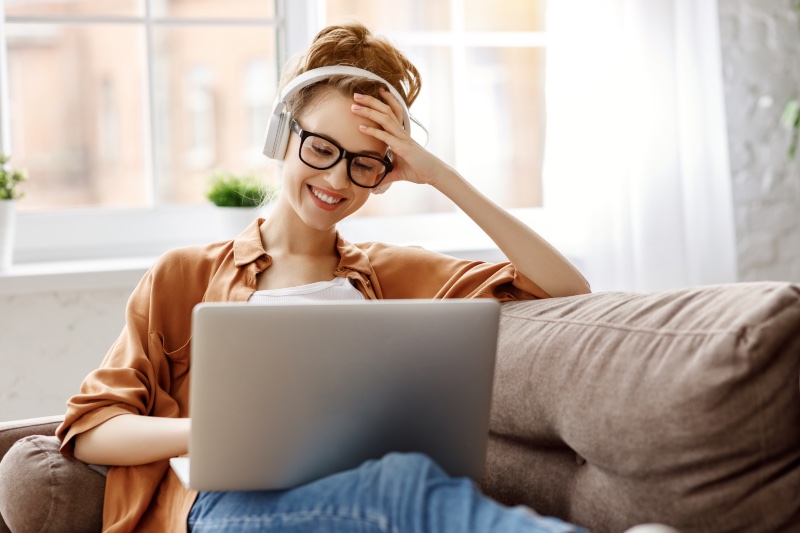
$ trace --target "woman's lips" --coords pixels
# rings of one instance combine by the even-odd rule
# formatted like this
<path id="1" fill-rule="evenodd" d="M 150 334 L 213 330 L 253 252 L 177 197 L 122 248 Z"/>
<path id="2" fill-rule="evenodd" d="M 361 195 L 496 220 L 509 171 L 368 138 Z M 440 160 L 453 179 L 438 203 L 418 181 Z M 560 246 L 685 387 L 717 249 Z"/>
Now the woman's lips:
<path id="1" fill-rule="evenodd" d="M 316 205 L 321 208 L 327 211 L 334 211 L 338 206 L 344 202 L 345 198 L 332 192 L 309 185 L 308 186 L 309 194 Z"/>

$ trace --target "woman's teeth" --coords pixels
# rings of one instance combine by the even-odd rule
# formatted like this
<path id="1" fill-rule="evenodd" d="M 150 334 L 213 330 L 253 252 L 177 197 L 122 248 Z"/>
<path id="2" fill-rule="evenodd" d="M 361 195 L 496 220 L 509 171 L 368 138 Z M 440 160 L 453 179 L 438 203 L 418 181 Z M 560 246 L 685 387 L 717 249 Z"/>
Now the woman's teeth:
<path id="1" fill-rule="evenodd" d="M 329 204 L 335 204 L 345 199 L 343 198 L 333 198 L 312 188 L 312 192 L 316 197 Z"/>

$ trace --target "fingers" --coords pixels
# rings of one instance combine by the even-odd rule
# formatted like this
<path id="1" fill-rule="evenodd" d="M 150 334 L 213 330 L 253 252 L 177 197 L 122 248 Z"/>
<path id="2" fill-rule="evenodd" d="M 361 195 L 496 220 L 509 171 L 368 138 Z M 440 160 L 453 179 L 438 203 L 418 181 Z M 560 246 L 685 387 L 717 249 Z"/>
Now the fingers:
<path id="1" fill-rule="evenodd" d="M 397 135 L 404 131 L 402 123 L 402 109 L 399 104 L 389 92 L 382 89 L 388 96 L 389 104 L 374 97 L 355 93 L 354 98 L 355 102 L 352 106 L 353 112 L 359 115 L 372 120 L 382 126 L 385 130 Z M 399 112 L 400 118 L 397 117 Z"/>
<path id="2" fill-rule="evenodd" d="M 383 129 L 379 128 L 374 128 L 363 124 L 358 127 L 362 132 L 372 136 L 385 143 L 389 149 L 392 149 L 392 145 L 396 138 L 396 137 L 387 132 Z"/>
<path id="3" fill-rule="evenodd" d="M 403 123 L 403 118 L 404 116 L 402 103 L 398 101 L 390 91 L 384 87 L 381 87 L 380 90 L 385 102 L 387 102 L 398 121 L 404 129 L 408 126 Z"/>

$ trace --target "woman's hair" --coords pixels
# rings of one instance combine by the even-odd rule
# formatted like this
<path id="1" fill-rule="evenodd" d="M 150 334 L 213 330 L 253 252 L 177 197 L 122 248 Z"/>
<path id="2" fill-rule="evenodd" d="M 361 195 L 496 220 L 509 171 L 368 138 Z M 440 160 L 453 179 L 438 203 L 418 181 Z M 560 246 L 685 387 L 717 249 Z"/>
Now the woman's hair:
<path id="1" fill-rule="evenodd" d="M 405 100 L 406 105 L 410 107 L 419 94 L 421 82 L 418 70 L 396 47 L 383 37 L 373 35 L 367 27 L 360 23 L 355 22 L 347 24 L 329 26 L 319 32 L 308 49 L 285 68 L 281 82 L 281 89 L 294 78 L 307 71 L 324 66 L 343 65 L 358 67 L 369 71 L 381 77 L 391 84 Z M 287 102 L 287 107 L 295 117 L 299 117 L 322 91 L 332 88 L 349 97 L 356 92 L 380 98 L 379 88 L 384 84 L 364 78 L 348 76 L 334 76 L 320 81 L 301 90 Z"/>

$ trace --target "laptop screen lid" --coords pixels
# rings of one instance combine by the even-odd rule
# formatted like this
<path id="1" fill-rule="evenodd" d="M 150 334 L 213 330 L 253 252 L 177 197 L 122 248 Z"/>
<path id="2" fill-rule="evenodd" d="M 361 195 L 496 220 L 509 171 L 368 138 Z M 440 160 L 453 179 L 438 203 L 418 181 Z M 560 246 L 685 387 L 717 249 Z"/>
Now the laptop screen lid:
<path id="1" fill-rule="evenodd" d="M 189 487 L 200 490 L 258 490 L 290 488 L 358 465 L 392 451 L 425 453 L 451 475 L 481 478 L 485 459 L 499 316 L 499 302 L 488 299 L 472 300 L 396 300 L 294 304 L 203 303 L 194 309 L 190 403 L 192 422 L 190 440 Z"/>

